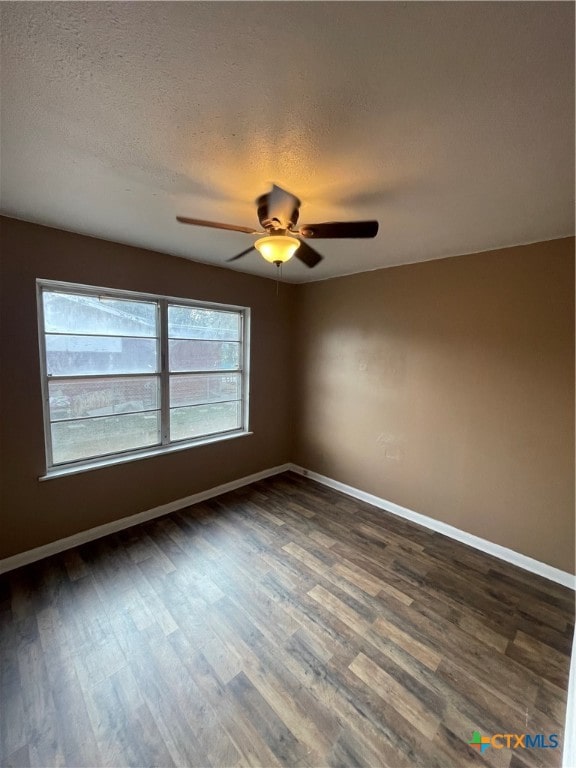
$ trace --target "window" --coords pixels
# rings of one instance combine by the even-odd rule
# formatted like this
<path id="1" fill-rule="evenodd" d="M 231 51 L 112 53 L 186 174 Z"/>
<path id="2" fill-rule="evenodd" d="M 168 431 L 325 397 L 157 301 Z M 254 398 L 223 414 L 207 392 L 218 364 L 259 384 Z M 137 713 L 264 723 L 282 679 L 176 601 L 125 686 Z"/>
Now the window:
<path id="1" fill-rule="evenodd" d="M 47 474 L 105 464 L 247 433 L 247 342 L 249 310 L 244 308 L 202 304 L 186 300 L 39 281 L 39 324 L 47 458 Z"/>

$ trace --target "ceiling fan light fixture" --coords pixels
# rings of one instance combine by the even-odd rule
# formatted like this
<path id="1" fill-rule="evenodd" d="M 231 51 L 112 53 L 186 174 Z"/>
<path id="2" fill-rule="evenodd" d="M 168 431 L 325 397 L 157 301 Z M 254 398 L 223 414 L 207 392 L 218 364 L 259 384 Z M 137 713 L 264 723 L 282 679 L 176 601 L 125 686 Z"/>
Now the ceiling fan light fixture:
<path id="1" fill-rule="evenodd" d="M 279 264 L 287 262 L 294 254 L 300 245 L 300 241 L 293 237 L 282 235 L 271 235 L 259 239 L 254 243 L 254 247 L 258 250 L 265 260 L 271 263 Z"/>

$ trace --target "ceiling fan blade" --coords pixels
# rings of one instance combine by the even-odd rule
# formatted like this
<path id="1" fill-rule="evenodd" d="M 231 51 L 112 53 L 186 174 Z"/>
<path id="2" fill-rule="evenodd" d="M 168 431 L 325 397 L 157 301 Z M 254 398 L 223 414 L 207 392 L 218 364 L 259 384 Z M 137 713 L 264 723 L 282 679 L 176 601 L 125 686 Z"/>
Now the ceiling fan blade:
<path id="1" fill-rule="evenodd" d="M 248 234 L 257 234 L 257 232 L 252 228 L 215 222 L 210 221 L 179 216 L 176 216 L 177 220 L 181 223 L 226 230 L 240 232 Z"/>
<path id="2" fill-rule="evenodd" d="M 372 238 L 376 236 L 379 226 L 378 221 L 370 221 L 342 222 L 328 222 L 316 224 L 310 224 L 300 227 L 299 234 L 307 238 Z"/>
<path id="3" fill-rule="evenodd" d="M 300 241 L 300 245 L 293 255 L 310 268 L 315 267 L 323 258 L 319 253 L 304 241 Z"/>
<path id="4" fill-rule="evenodd" d="M 231 258 L 226 261 L 229 262 L 234 261 L 246 255 L 252 251 L 252 250 L 256 250 L 253 245 L 245 250 Z"/>
<path id="5" fill-rule="evenodd" d="M 273 184 L 271 192 L 268 195 L 268 203 L 271 210 L 276 216 L 289 220 L 295 208 L 298 209 L 302 202 L 293 194 L 277 185 Z"/>
<path id="6" fill-rule="evenodd" d="M 269 208 L 269 194 L 265 194 L 256 199 L 257 210 L 257 214 L 260 224 L 264 229 L 270 221 Z"/>

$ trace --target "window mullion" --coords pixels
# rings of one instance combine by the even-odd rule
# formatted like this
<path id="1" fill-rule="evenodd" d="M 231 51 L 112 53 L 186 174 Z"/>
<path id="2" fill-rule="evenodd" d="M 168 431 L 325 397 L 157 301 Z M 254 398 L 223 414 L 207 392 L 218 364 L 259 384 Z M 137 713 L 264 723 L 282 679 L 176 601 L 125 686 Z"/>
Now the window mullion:
<path id="1" fill-rule="evenodd" d="M 167 445 L 170 443 L 169 400 L 169 356 L 168 333 L 168 301 L 164 299 L 159 301 L 160 325 L 160 336 L 159 340 L 160 352 L 160 360 L 161 366 L 160 371 L 161 391 L 161 441 L 162 445 Z"/>

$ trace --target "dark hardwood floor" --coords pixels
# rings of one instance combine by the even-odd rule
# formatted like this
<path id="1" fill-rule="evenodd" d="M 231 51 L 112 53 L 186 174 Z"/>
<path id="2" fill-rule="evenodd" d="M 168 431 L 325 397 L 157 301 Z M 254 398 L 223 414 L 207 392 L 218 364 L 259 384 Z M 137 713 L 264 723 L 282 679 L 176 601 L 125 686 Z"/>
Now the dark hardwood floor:
<path id="1" fill-rule="evenodd" d="M 387 766 L 533 768 L 561 765 L 567 679 L 574 622 L 573 592 L 293 474 L 287 473 L 69 551 L 2 576 L 2 699 L 1 726 L 2 766 L 347 766 Z M 474 731 L 491 734 L 559 734 L 560 748 L 476 749 L 468 745 Z"/>

